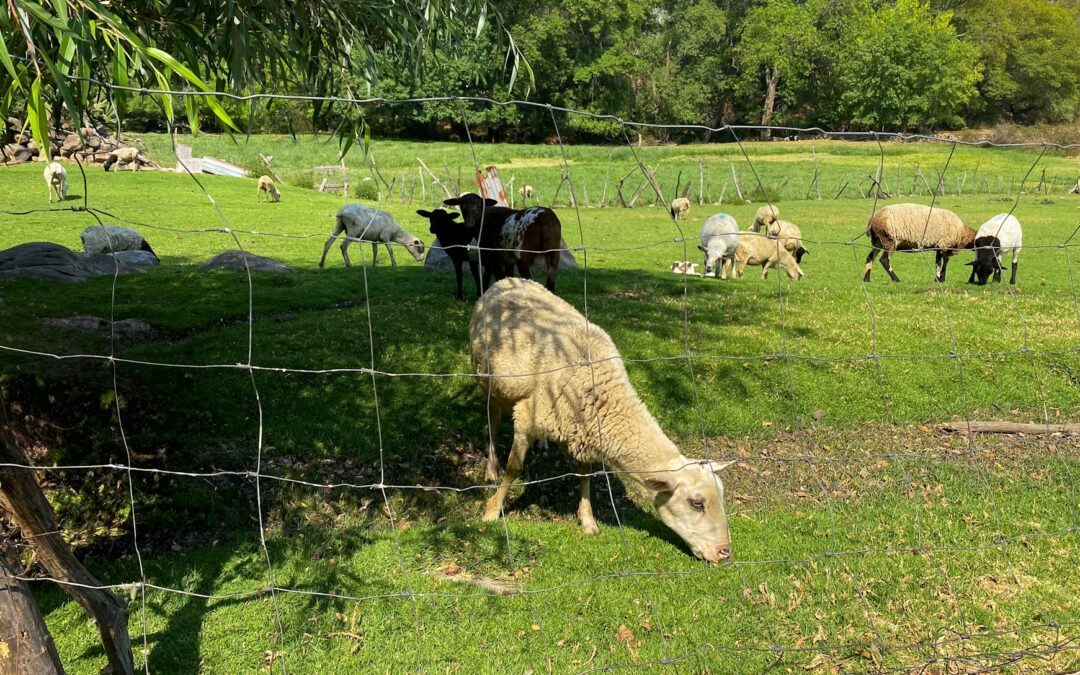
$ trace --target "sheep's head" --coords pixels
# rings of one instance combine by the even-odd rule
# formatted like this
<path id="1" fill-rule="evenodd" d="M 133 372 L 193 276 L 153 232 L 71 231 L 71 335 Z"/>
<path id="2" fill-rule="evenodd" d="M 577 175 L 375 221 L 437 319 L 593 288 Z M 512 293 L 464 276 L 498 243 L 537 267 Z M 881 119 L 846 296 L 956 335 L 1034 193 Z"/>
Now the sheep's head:
<path id="1" fill-rule="evenodd" d="M 475 226 L 479 224 L 483 216 L 484 211 L 498 205 L 496 200 L 483 198 L 474 193 L 467 193 L 455 198 L 450 198 L 443 201 L 443 206 L 453 206 L 458 207 L 464 216 L 466 223 L 471 226 Z"/>
<path id="2" fill-rule="evenodd" d="M 656 492 L 654 504 L 662 521 L 681 537 L 696 557 L 712 562 L 718 562 L 731 556 L 730 536 L 724 501 L 724 489 L 719 473 L 735 462 L 723 462 L 712 460 L 692 460 L 679 455 L 669 466 L 668 470 L 650 474 L 645 481 L 646 487 Z"/>
<path id="3" fill-rule="evenodd" d="M 416 211 L 417 214 L 429 220 L 430 225 L 429 231 L 439 237 L 440 230 L 448 226 L 453 226 L 456 220 L 460 217 L 460 213 L 450 213 L 443 209 L 436 209 L 433 211 L 421 210 Z"/>
<path id="4" fill-rule="evenodd" d="M 424 258 L 425 244 L 418 238 L 413 238 L 411 242 L 406 245 L 407 250 L 412 254 L 415 260 L 422 262 Z"/>
<path id="5" fill-rule="evenodd" d="M 804 273 L 792 257 L 790 261 L 781 265 L 785 270 L 790 279 L 797 281 L 801 279 L 804 275 Z"/>
<path id="6" fill-rule="evenodd" d="M 980 285 L 986 285 L 991 275 L 997 270 L 996 250 L 1000 245 L 1000 241 L 995 237 L 979 237 L 974 243 L 976 259 L 966 264 L 973 267 L 973 276 L 977 281 L 969 279 L 969 283 L 976 283 Z"/>
<path id="7" fill-rule="evenodd" d="M 704 269 L 704 273 L 709 276 L 718 266 L 723 261 L 718 249 L 711 250 L 707 247 L 699 244 L 698 249 L 705 254 Z"/>

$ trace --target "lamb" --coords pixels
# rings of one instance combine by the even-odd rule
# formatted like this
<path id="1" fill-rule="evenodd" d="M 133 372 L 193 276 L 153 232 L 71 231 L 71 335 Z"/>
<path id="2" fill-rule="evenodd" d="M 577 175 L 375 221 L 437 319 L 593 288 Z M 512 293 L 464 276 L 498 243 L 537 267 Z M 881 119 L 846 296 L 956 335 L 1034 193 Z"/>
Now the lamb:
<path id="1" fill-rule="evenodd" d="M 483 519 L 490 522 L 500 516 L 508 489 L 521 471 L 531 441 L 550 441 L 560 444 L 578 463 L 580 498 L 577 514 L 586 535 L 599 533 L 591 508 L 589 474 L 597 461 L 654 494 L 654 503 L 660 518 L 682 538 L 695 556 L 714 562 L 730 557 L 729 529 L 724 505 L 723 484 L 717 474 L 734 462 L 688 459 L 665 434 L 632 388 L 617 347 L 602 329 L 586 320 L 575 308 L 533 281 L 512 278 L 499 281 L 487 291 L 473 311 L 470 326 L 470 348 L 473 368 L 487 394 L 490 436 L 488 469 L 499 466 L 494 450 L 503 413 L 510 413 L 513 420 L 513 438 L 505 475 L 496 493 L 487 502 Z"/>
<path id="2" fill-rule="evenodd" d="M 704 275 L 716 276 L 716 266 L 720 264 L 720 279 L 726 279 L 735 259 L 740 240 L 738 226 L 734 218 L 724 213 L 712 215 L 702 227 L 698 249 L 705 254 L 704 267 Z"/>
<path id="3" fill-rule="evenodd" d="M 671 272 L 676 274 L 691 275 L 695 276 L 698 274 L 696 264 L 686 261 L 673 261 L 671 268 Z"/>
<path id="4" fill-rule="evenodd" d="M 781 240 L 787 250 L 793 254 L 797 263 L 801 264 L 802 257 L 809 251 L 802 246 L 801 231 L 796 225 L 788 221 L 779 219 L 779 209 L 770 203 L 757 210 L 751 230 L 757 232 L 764 230 L 768 237 Z"/>
<path id="5" fill-rule="evenodd" d="M 47 185 L 48 195 L 50 205 L 53 201 L 53 195 L 55 191 L 57 197 L 57 201 L 63 202 L 66 198 L 68 189 L 66 169 L 60 164 L 56 162 L 51 162 L 44 168 L 44 179 Z"/>
<path id="6" fill-rule="evenodd" d="M 270 177 L 265 175 L 259 177 L 257 185 L 257 202 L 261 196 L 265 196 L 267 201 L 275 203 L 280 202 L 280 192 Z"/>
<path id="7" fill-rule="evenodd" d="M 555 292 L 555 284 L 561 252 L 561 223 L 554 211 L 545 207 L 531 207 L 519 210 L 498 206 L 495 200 L 485 199 L 473 193 L 468 193 L 459 197 L 444 200 L 443 205 L 459 207 L 468 226 L 475 229 L 479 241 L 483 278 L 483 288 L 487 289 L 493 273 L 497 280 L 507 276 L 512 266 L 516 266 L 521 277 L 529 279 L 532 262 L 535 256 L 546 256 L 548 265 L 546 286 L 551 292 Z"/>
<path id="8" fill-rule="evenodd" d="M 520 197 L 524 200 L 529 199 L 533 197 L 534 190 L 533 186 L 529 185 L 523 185 L 519 190 Z"/>
<path id="9" fill-rule="evenodd" d="M 934 249 L 935 253 L 935 280 L 944 283 L 948 259 L 959 250 L 972 248 L 977 232 L 966 226 L 956 214 L 948 210 L 909 203 L 887 205 L 874 213 L 869 221 L 867 233 L 873 247 L 867 257 L 863 282 L 869 282 L 874 259 L 880 251 L 882 255 L 881 264 L 895 283 L 900 281 L 891 268 L 890 257 L 895 251 Z"/>
<path id="10" fill-rule="evenodd" d="M 371 242 L 373 249 L 372 267 L 376 264 L 379 243 L 383 243 L 388 251 L 393 267 L 397 267 L 391 242 L 403 245 L 418 262 L 423 260 L 424 246 L 422 241 L 401 228 L 389 213 L 357 203 L 343 205 L 337 213 L 335 227 L 324 247 L 319 267 L 324 267 L 325 259 L 330 248 L 336 239 L 342 232 L 346 232 L 340 248 L 346 267 L 352 266 L 347 251 L 348 246 L 355 240 Z"/>
<path id="11" fill-rule="evenodd" d="M 748 231 L 739 233 L 737 248 L 735 252 L 735 260 L 737 264 L 736 277 L 743 278 L 747 265 L 759 265 L 763 266 L 762 279 L 766 279 L 770 267 L 777 266 L 784 268 L 789 277 L 794 280 L 799 280 L 804 274 L 795 259 L 780 240 L 769 238 L 763 235 Z"/>
<path id="12" fill-rule="evenodd" d="M 476 234 L 474 229 L 462 223 L 455 222 L 461 214 L 448 212 L 442 209 L 435 209 L 434 211 L 418 210 L 417 214 L 428 219 L 430 223 L 430 232 L 437 236 L 437 245 L 441 246 L 453 263 L 456 276 L 456 297 L 459 301 L 464 299 L 462 280 L 462 266 L 467 261 L 476 286 L 477 298 L 481 295 L 480 275 L 478 266 L 479 258 L 476 248 Z"/>
<path id="13" fill-rule="evenodd" d="M 110 254 L 126 251 L 147 251 L 157 259 L 156 254 L 140 233 L 131 228 L 112 225 L 96 225 L 84 229 L 80 236 L 85 252 Z"/>
<path id="14" fill-rule="evenodd" d="M 141 169 L 139 158 L 139 150 L 134 147 L 123 147 L 112 151 L 103 165 L 104 171 L 109 171 L 114 164 L 119 164 L 117 171 L 125 165 L 131 165 L 133 171 L 137 171 Z"/>
<path id="15" fill-rule="evenodd" d="M 685 197 L 680 197 L 673 200 L 670 205 L 670 213 L 673 219 L 678 220 L 682 219 L 689 212 L 691 204 L 689 199 Z"/>
<path id="16" fill-rule="evenodd" d="M 1020 222 L 1010 214 L 1003 213 L 994 216 L 984 223 L 978 230 L 973 244 L 977 258 L 968 264 L 973 267 L 968 283 L 975 283 L 978 276 L 978 285 L 985 285 L 992 272 L 994 283 L 1001 283 L 1001 259 L 1003 254 L 1011 251 L 1012 259 L 1010 285 L 1015 285 L 1019 253 L 1022 247 L 1022 230 Z"/>

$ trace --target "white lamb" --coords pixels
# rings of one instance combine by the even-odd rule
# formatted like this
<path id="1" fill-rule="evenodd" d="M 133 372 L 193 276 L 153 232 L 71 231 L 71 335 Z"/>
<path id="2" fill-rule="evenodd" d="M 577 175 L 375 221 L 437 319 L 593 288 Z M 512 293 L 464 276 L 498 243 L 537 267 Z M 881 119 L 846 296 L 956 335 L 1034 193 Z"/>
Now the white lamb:
<path id="1" fill-rule="evenodd" d="M 716 269 L 718 262 L 720 266 L 720 279 L 727 279 L 731 268 L 734 263 L 739 243 L 739 233 L 738 226 L 734 218 L 727 214 L 721 213 L 712 216 L 703 225 L 700 236 L 699 250 L 704 253 L 704 275 L 716 276 Z"/>
<path id="2" fill-rule="evenodd" d="M 795 259 L 779 240 L 770 238 L 760 234 L 748 231 L 739 233 L 739 241 L 735 256 L 737 265 L 736 278 L 743 278 L 747 265 L 763 266 L 762 279 L 767 279 L 768 270 L 772 267 L 782 267 L 791 279 L 799 280 L 804 274 Z"/>
<path id="3" fill-rule="evenodd" d="M 683 219 L 690 209 L 691 204 L 689 199 L 685 197 L 680 197 L 673 200 L 670 205 L 670 212 L 673 219 L 678 220 Z"/>
<path id="4" fill-rule="evenodd" d="M 139 150 L 134 147 L 123 147 L 112 151 L 110 155 L 103 165 L 104 171 L 109 171 L 114 164 L 118 164 L 118 172 L 124 165 L 130 165 L 133 171 L 139 171 L 141 167 L 139 159 Z"/>
<path id="5" fill-rule="evenodd" d="M 63 202 L 66 198 L 68 189 L 66 169 L 60 164 L 56 162 L 51 162 L 44 168 L 44 179 L 48 187 L 49 204 L 53 202 L 53 195 L 55 191 L 57 197 L 57 201 Z"/>
<path id="6" fill-rule="evenodd" d="M 269 176 L 264 175 L 259 177 L 257 184 L 257 203 L 261 197 L 265 196 L 266 201 L 276 203 L 280 201 L 280 192 L 272 180 Z"/>
<path id="7" fill-rule="evenodd" d="M 529 199 L 533 198 L 534 190 L 533 186 L 529 185 L 523 185 L 519 190 L 519 194 L 523 200 Z"/>
<path id="8" fill-rule="evenodd" d="M 503 412 L 512 414 L 514 428 L 513 441 L 502 484 L 486 504 L 484 521 L 499 518 L 508 489 L 519 474 L 532 441 L 550 441 L 560 444 L 578 463 L 581 493 L 578 514 L 585 534 L 598 533 L 589 498 L 589 474 L 596 461 L 655 494 L 654 504 L 662 520 L 685 541 L 695 556 L 714 562 L 730 557 L 730 538 L 719 472 L 733 462 L 687 459 L 664 433 L 631 387 L 618 351 L 609 336 L 570 305 L 533 281 L 508 277 L 491 286 L 476 305 L 470 322 L 470 345 L 473 368 L 487 394 L 490 433 L 489 469 L 499 466 L 494 449 Z"/>
<path id="9" fill-rule="evenodd" d="M 140 233 L 133 229 L 126 227 L 111 225 L 96 225 L 84 229 L 80 235 L 85 252 L 110 254 L 126 251 L 147 251 L 157 257 L 153 250 Z"/>
<path id="10" fill-rule="evenodd" d="M 992 272 L 994 283 L 1000 283 L 1002 256 L 1006 253 L 1012 253 L 1010 285 L 1015 285 L 1018 265 L 1018 256 L 1022 246 L 1022 228 L 1020 222 L 1010 214 L 1003 213 L 994 216 L 984 223 L 977 232 L 974 242 L 976 259 L 968 264 L 973 267 L 968 283 L 976 283 L 976 276 L 978 285 L 985 285 Z"/>
<path id="11" fill-rule="evenodd" d="M 376 264 L 379 243 L 383 243 L 388 251 L 393 268 L 397 266 L 391 243 L 396 243 L 404 246 L 418 262 L 423 260 L 424 246 L 423 242 L 403 229 L 389 213 L 357 203 L 343 205 L 337 213 L 335 228 L 326 243 L 318 267 L 323 268 L 329 249 L 340 234 L 346 232 L 340 247 L 346 267 L 352 266 L 347 251 L 348 246 L 355 240 L 371 242 L 373 249 L 372 267 Z"/>

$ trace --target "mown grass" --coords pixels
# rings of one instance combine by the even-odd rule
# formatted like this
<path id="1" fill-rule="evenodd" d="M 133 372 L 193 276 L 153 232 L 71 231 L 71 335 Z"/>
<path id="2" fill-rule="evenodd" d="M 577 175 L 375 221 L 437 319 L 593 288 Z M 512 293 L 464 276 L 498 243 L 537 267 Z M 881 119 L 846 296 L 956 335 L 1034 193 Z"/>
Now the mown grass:
<path id="1" fill-rule="evenodd" d="M 164 262 L 144 275 L 117 278 L 115 317 L 145 319 L 156 333 L 115 343 L 116 355 L 143 363 L 201 365 L 245 363 L 248 349 L 248 281 L 243 273 L 201 271 L 198 264 L 235 244 L 294 266 L 294 275 L 254 275 L 251 332 L 252 363 L 291 371 L 259 371 L 264 474 L 322 483 L 376 484 L 384 467 L 386 484 L 444 486 L 454 491 L 388 490 L 392 529 L 379 491 L 261 481 L 276 586 L 304 592 L 277 594 L 286 644 L 276 644 L 275 602 L 268 594 L 251 481 L 136 475 L 136 508 L 148 582 L 206 595 L 255 594 L 210 600 L 151 590 L 145 615 L 135 601 L 131 625 L 139 647 L 145 620 L 151 668 L 161 672 L 235 672 L 269 667 L 266 651 L 283 652 L 291 670 L 568 671 L 679 659 L 682 670 L 736 672 L 843 668 L 858 671 L 906 668 L 940 658 L 944 668 L 994 664 L 1017 649 L 1039 649 L 1075 633 L 1079 606 L 1075 440 L 946 439 L 931 429 L 939 421 L 968 418 L 1074 421 L 1080 406 L 1080 320 L 1070 249 L 1057 248 L 1077 226 L 1075 197 L 1022 195 L 1016 213 L 1026 228 L 1018 286 L 968 287 L 961 254 L 941 288 L 931 281 L 932 258 L 897 256 L 898 286 L 876 269 L 871 284 L 860 284 L 871 200 L 782 201 L 782 214 L 801 225 L 810 250 L 804 280 L 705 280 L 668 274 L 671 260 L 698 257 L 662 209 L 590 209 L 561 211 L 567 242 L 588 249 L 588 268 L 559 275 L 559 293 L 613 335 L 637 389 L 660 423 L 692 455 L 742 457 L 725 476 L 737 563 L 714 567 L 695 562 L 638 497 L 594 480 L 601 536 L 583 540 L 574 522 L 576 480 L 566 479 L 519 488 L 506 524 L 478 523 L 484 422 L 465 347 L 470 304 L 452 300 L 452 274 L 424 272 L 403 252 L 397 269 L 344 269 L 335 247 L 324 271 L 315 267 L 341 198 L 286 186 L 281 204 L 255 204 L 254 181 L 200 176 L 214 203 L 185 175 L 88 172 L 89 204 L 138 224 Z M 140 467 L 194 470 L 255 470 L 259 412 L 246 370 L 176 368 L 121 362 L 118 369 L 125 433 Z M 38 414 L 86 416 L 99 426 L 93 452 L 126 462 L 111 410 L 111 370 L 86 363 L 71 367 L 5 350 L 2 355 L 4 398 Z M 71 334 L 43 326 L 42 319 L 84 314 L 109 316 L 113 281 L 106 278 L 70 287 L 20 280 L 0 284 L 0 345 L 63 354 L 108 354 L 108 335 Z M 61 593 L 43 588 L 39 596 L 70 671 L 91 672 L 103 664 L 91 624 Z M 2 217 L 0 247 L 44 239 L 78 248 L 78 232 L 97 221 L 84 212 L 67 211 Z M 472 167 L 467 145 L 375 143 L 380 169 L 410 166 L 419 151 L 430 166 Z M 46 207 L 39 166 L 0 172 L 0 202 L 13 211 Z M 335 148 L 261 137 L 242 150 L 274 155 L 280 171 L 299 171 Z M 139 579 L 134 556 L 96 547 L 88 553 L 94 571 L 109 584 Z M 939 198 L 973 225 L 1012 206 L 999 194 Z M 974 164 L 1021 176 L 1036 154 L 969 149 Z M 835 143 L 838 173 L 874 170 L 876 146 Z M 549 147 L 483 146 L 480 163 L 551 160 Z M 675 157 L 724 163 L 730 147 L 645 149 L 648 165 Z M 525 478 L 535 480 L 574 470 L 568 459 L 554 452 L 529 458 Z M 792 172 L 778 157 L 808 152 L 805 144 L 750 145 L 752 159 Z M 569 148 L 575 180 L 606 164 L 606 150 Z M 45 460 L 86 456 L 73 430 L 60 429 Z M 886 147 L 927 170 L 942 155 L 922 144 Z M 385 205 L 409 230 L 430 241 L 412 205 L 393 199 Z M 1080 664 L 1065 650 L 1020 667 L 1067 670 Z M 525 595 L 491 596 L 464 578 L 486 579 L 528 591 Z M 126 503 L 125 474 L 107 471 L 100 483 Z M 195 140 L 196 150 L 229 159 L 220 139 Z M 681 234 L 692 236 L 712 209 L 695 207 Z M 372 367 L 386 373 L 443 373 L 450 377 L 369 376 L 354 369 Z M 86 502 L 60 500 L 61 512 L 74 524 Z M 745 226 L 757 205 L 723 206 Z M 82 203 L 78 180 L 69 205 Z"/>

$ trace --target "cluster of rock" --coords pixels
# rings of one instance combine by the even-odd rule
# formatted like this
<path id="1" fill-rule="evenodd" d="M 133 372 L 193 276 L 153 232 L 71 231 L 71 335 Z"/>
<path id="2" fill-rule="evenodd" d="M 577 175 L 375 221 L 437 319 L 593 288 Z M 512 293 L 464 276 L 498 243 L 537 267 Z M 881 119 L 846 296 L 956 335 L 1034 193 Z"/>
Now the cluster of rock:
<path id="1" fill-rule="evenodd" d="M 77 160 L 85 164 L 104 164 L 113 151 L 130 146 L 113 137 L 102 135 L 93 128 L 85 127 L 76 132 L 54 128 L 50 130 L 50 159 L 63 158 Z M 0 130 L 0 157 L 3 163 L 14 164 L 47 159 L 41 156 L 41 150 L 28 129 L 24 130 L 24 125 L 16 118 L 8 116 Z M 145 166 L 156 166 L 141 154 L 138 157 L 139 163 Z"/>

